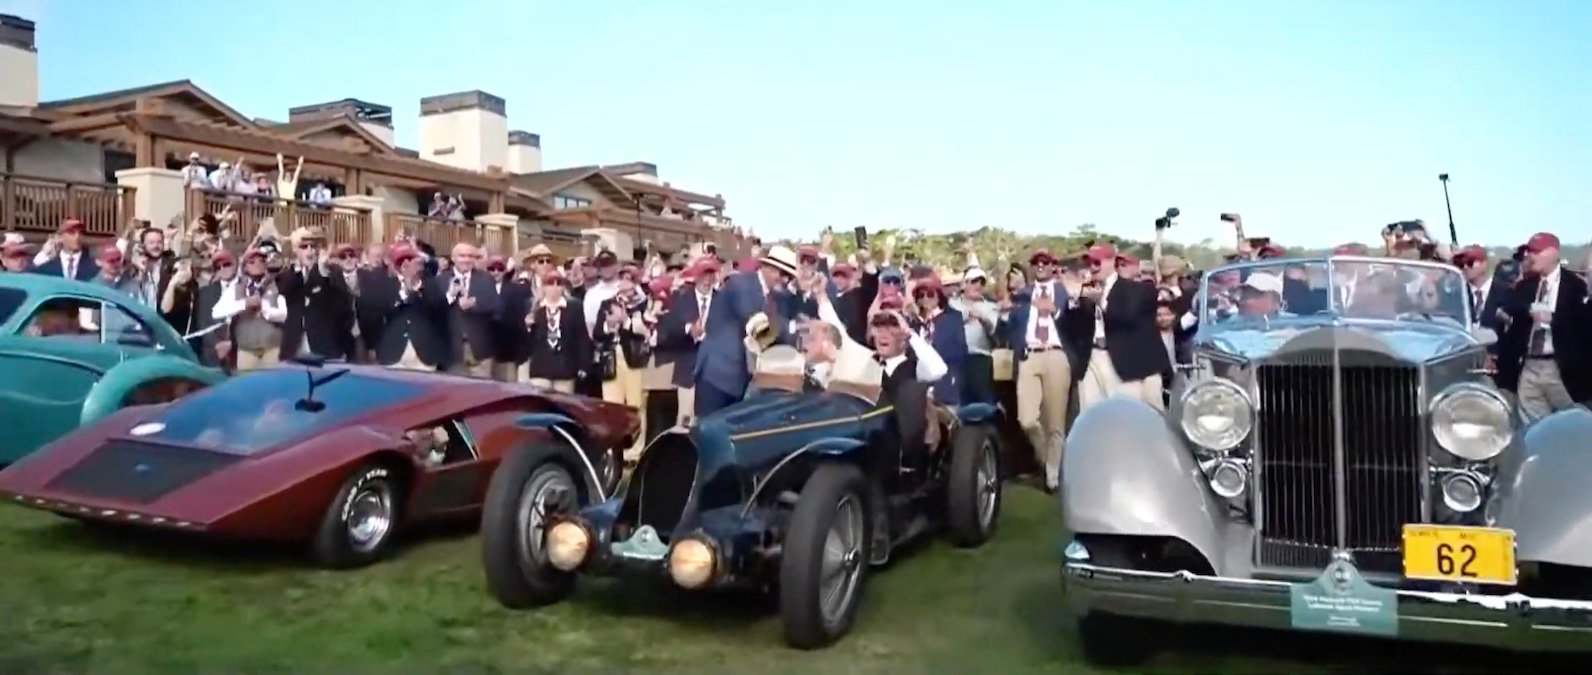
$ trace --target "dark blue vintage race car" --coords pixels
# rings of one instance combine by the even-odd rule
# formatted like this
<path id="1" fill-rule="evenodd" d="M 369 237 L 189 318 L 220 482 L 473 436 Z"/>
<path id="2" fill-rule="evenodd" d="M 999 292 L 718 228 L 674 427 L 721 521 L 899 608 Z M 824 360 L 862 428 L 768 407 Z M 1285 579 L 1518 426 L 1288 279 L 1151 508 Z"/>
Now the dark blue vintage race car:
<path id="1" fill-rule="evenodd" d="M 929 409 L 919 389 L 916 424 L 909 408 L 875 403 L 849 393 L 806 391 L 796 388 L 763 390 L 726 409 L 660 435 L 649 444 L 634 471 L 611 497 L 581 471 L 568 449 L 550 445 L 528 447 L 507 457 L 492 479 L 483 513 L 484 564 L 492 593 L 508 608 L 531 608 L 561 601 L 572 592 L 576 576 L 657 576 L 686 589 L 743 587 L 777 591 L 787 642 L 797 648 L 817 648 L 834 642 L 851 629 L 870 564 L 886 563 L 889 550 L 939 528 L 959 547 L 981 546 L 995 530 L 1001 502 L 1000 455 L 996 407 L 986 404 Z M 915 443 L 902 443 L 902 427 L 924 430 L 924 412 L 934 429 Z M 526 418 L 526 425 L 560 425 L 559 419 Z M 887 527 L 888 536 L 873 537 L 875 527 Z"/>

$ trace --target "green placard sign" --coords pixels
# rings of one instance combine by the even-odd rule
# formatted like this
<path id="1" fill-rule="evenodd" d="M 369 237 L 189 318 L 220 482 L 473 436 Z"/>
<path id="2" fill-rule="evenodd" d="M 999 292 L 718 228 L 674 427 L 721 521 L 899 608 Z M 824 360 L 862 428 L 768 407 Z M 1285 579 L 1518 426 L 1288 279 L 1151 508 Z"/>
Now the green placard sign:
<path id="1" fill-rule="evenodd" d="M 1295 629 L 1385 636 L 1396 636 L 1398 632 L 1397 592 L 1368 583 L 1348 559 L 1336 559 L 1313 582 L 1294 584 L 1291 590 L 1291 623 Z"/>

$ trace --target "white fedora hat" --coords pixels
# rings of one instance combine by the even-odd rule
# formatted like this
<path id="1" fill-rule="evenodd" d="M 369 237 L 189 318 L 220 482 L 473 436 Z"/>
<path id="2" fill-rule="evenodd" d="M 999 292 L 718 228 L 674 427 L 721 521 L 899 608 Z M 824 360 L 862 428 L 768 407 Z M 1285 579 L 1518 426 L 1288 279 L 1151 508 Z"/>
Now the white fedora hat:
<path id="1" fill-rule="evenodd" d="M 763 265 L 768 265 L 795 277 L 798 273 L 798 258 L 796 253 L 788 247 L 781 245 L 776 245 L 771 247 L 758 262 Z"/>

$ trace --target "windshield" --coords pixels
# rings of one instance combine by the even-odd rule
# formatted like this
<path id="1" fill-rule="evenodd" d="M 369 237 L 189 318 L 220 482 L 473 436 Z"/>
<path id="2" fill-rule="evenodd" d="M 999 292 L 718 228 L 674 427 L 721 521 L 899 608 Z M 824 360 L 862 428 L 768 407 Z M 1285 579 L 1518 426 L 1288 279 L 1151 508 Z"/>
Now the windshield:
<path id="1" fill-rule="evenodd" d="M 1458 270 L 1447 265 L 1391 259 L 1338 257 L 1334 258 L 1272 260 L 1220 268 L 1207 275 L 1201 290 L 1204 326 L 1232 325 L 1304 316 L 1329 316 L 1346 318 L 1450 322 L 1464 327 L 1469 321 L 1466 285 Z"/>
<path id="2" fill-rule="evenodd" d="M 134 428 L 134 434 L 155 440 L 198 446 L 235 454 L 250 455 L 282 443 L 323 433 L 350 418 L 418 396 L 424 387 L 411 383 L 374 378 L 352 372 L 327 380 L 326 376 L 335 372 L 329 368 L 310 371 L 326 382 L 315 389 L 314 400 L 326 406 L 318 411 L 299 410 L 296 404 L 307 395 L 309 379 L 305 369 L 279 368 L 240 375 L 218 385 L 194 393 L 172 404 L 160 417 Z M 153 429 L 149 433 L 137 434 L 142 429 Z"/>

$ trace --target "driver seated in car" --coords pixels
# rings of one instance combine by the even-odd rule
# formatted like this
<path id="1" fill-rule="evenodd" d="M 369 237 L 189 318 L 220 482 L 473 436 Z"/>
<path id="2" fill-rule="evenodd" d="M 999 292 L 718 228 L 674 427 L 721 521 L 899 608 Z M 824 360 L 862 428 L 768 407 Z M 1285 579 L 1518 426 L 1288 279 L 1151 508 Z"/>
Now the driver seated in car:
<path id="1" fill-rule="evenodd" d="M 426 429 L 416 429 L 407 431 L 404 436 L 414 447 L 414 455 L 429 467 L 440 466 L 446 460 L 449 441 L 448 435 L 445 429 L 439 426 Z"/>

